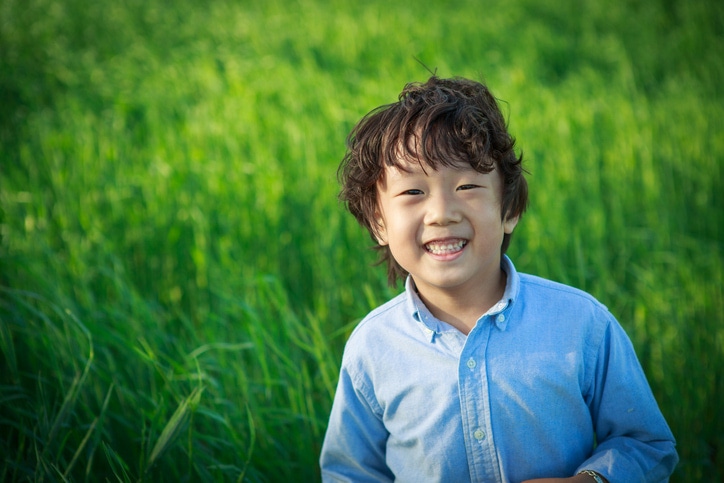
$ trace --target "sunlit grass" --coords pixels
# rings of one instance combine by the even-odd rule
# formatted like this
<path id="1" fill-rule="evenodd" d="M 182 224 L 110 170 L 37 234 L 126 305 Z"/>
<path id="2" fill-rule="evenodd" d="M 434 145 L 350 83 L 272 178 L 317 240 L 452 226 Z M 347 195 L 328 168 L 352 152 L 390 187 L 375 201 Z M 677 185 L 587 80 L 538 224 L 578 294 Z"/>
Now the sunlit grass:
<path id="1" fill-rule="evenodd" d="M 0 5 L 0 306 L 0 480 L 149 481 L 313 481 L 318 479 L 317 458 L 334 390 L 343 343 L 357 319 L 397 291 L 386 287 L 384 269 L 372 267 L 371 241 L 337 202 L 336 168 L 344 150 L 344 138 L 356 120 L 374 106 L 393 101 L 405 82 L 427 78 L 426 66 L 443 76 L 460 75 L 487 80 L 503 104 L 530 174 L 531 206 L 518 228 L 509 252 L 519 268 L 587 289 L 611 308 L 630 334 L 659 403 L 677 437 L 682 460 L 673 481 L 715 481 L 723 476 L 724 430 L 716 409 L 724 394 L 723 266 L 722 137 L 722 7 L 704 4 L 563 2 L 554 8 L 526 0 L 494 6 L 475 1 L 413 9 L 404 2 L 217 2 L 201 7 L 192 2 L 64 2 L 8 0 Z"/>

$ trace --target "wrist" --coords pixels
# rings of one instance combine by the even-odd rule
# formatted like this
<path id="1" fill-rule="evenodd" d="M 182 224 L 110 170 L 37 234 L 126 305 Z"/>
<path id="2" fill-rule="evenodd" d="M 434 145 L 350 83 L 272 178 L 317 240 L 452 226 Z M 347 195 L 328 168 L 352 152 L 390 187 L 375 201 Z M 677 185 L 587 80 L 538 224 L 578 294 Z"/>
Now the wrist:
<path id="1" fill-rule="evenodd" d="M 592 470 L 583 470 L 578 473 L 578 475 L 585 475 L 589 476 L 591 481 L 595 481 L 595 483 L 607 483 L 607 480 L 601 476 L 601 475 L 596 472 Z"/>

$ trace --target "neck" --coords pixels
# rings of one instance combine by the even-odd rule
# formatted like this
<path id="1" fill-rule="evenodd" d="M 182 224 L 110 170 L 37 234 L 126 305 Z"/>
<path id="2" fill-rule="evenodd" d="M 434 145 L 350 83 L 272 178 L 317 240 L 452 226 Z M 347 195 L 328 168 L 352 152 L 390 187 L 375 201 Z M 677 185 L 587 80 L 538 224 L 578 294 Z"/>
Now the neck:
<path id="1" fill-rule="evenodd" d="M 442 289 L 433 291 L 428 290 L 424 293 L 418 290 L 419 296 L 433 315 L 438 319 L 451 325 L 467 336 L 476 324 L 478 319 L 502 298 L 505 290 L 507 274 L 501 269 L 497 278 L 486 287 L 474 287 L 470 290 L 465 291 L 455 290 L 446 290 Z"/>

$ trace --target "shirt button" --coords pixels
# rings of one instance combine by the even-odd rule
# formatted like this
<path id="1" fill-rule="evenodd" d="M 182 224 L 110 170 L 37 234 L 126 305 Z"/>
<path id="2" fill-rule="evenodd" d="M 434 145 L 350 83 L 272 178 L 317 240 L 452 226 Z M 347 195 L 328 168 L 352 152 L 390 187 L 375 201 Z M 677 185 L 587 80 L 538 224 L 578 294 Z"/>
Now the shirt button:
<path id="1" fill-rule="evenodd" d="M 505 320 L 505 315 L 503 314 L 499 314 L 497 317 L 497 322 L 504 322 Z"/>
<path id="2" fill-rule="evenodd" d="M 474 430 L 473 436 L 474 436 L 476 440 L 480 441 L 484 439 L 485 437 L 485 432 L 479 429 L 475 431 Z"/>
<path id="3" fill-rule="evenodd" d="M 476 367 L 476 363 L 474 359 L 470 358 L 467 362 L 467 366 L 471 369 L 475 368 Z"/>

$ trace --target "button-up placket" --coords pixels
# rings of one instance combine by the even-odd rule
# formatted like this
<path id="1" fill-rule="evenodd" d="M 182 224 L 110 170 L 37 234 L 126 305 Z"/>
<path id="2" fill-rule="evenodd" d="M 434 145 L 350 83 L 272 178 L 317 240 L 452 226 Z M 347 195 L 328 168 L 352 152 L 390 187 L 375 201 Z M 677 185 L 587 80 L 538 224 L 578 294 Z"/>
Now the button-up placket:
<path id="1" fill-rule="evenodd" d="M 509 301 L 504 299 L 491 308 L 478 321 L 475 327 L 470 333 L 460 355 L 459 374 L 459 388 L 461 411 L 471 477 L 471 481 L 502 481 L 502 474 L 493 438 L 486 354 L 492 330 L 506 331 L 508 321 L 505 312 L 509 307 Z"/>

